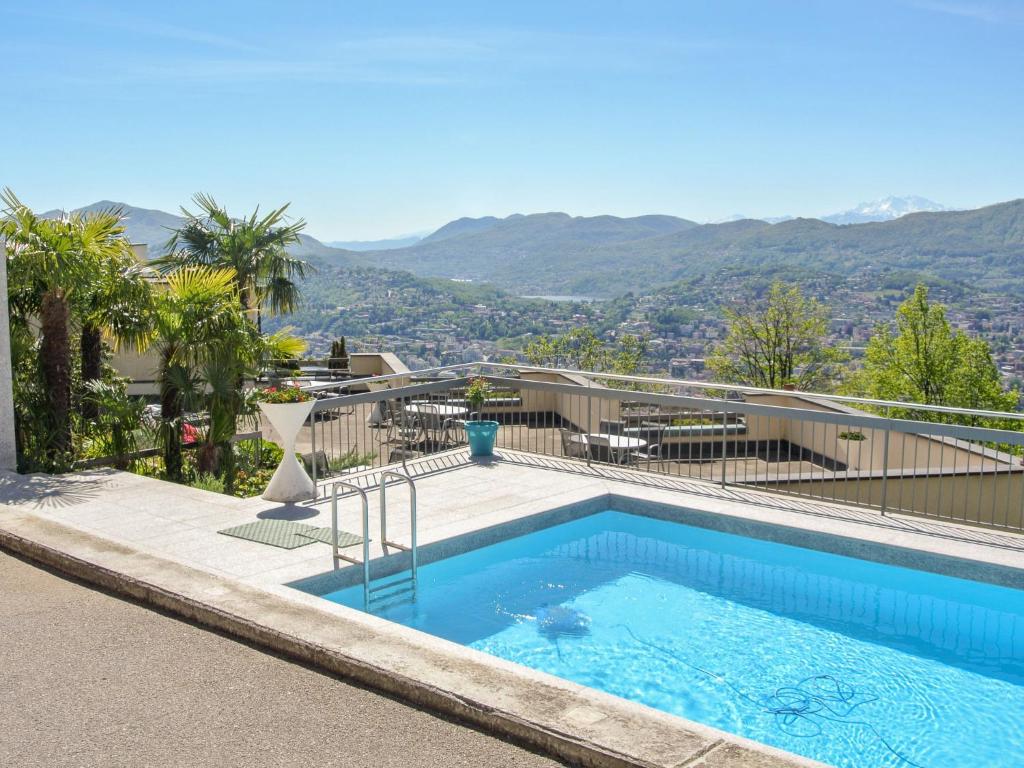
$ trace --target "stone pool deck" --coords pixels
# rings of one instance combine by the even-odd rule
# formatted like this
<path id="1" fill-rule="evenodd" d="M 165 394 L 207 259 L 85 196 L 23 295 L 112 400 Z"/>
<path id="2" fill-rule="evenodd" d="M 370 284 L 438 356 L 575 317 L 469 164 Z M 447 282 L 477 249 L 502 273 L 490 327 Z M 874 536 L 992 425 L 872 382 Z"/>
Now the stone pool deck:
<path id="1" fill-rule="evenodd" d="M 295 658 L 420 706 L 464 721 L 571 762 L 605 766 L 813 766 L 810 761 L 515 665 L 320 599 L 285 585 L 299 581 L 344 579 L 351 567 L 334 574 L 329 547 L 319 542 L 288 551 L 218 534 L 219 529 L 259 519 L 285 519 L 330 526 L 329 501 L 284 506 L 257 499 L 239 500 L 124 473 L 97 471 L 59 477 L 0 475 L 0 546 L 69 574 Z M 602 508 L 609 500 L 680 512 L 686 522 L 1023 587 L 1024 537 L 767 494 L 693 480 L 658 477 L 620 468 L 589 468 L 579 462 L 508 452 L 493 461 L 474 462 L 458 451 L 408 463 L 417 484 L 420 546 L 427 558 L 487 543 L 554 520 L 551 510 Z M 408 541 L 407 492 L 398 484 L 389 490 L 389 538 Z M 360 503 L 350 494 L 338 502 L 342 529 L 359 533 Z M 379 557 L 375 491 L 371 491 L 371 557 Z M 354 477 L 370 489 L 379 481 L 379 470 Z"/>

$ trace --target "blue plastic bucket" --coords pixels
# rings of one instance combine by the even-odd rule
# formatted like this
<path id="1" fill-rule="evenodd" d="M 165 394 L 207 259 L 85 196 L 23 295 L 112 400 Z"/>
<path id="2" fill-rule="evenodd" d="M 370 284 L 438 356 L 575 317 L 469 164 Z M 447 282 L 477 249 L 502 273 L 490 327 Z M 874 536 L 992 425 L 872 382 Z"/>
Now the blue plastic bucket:
<path id="1" fill-rule="evenodd" d="M 492 456 L 499 424 L 495 421 L 466 421 L 465 427 L 472 456 Z"/>

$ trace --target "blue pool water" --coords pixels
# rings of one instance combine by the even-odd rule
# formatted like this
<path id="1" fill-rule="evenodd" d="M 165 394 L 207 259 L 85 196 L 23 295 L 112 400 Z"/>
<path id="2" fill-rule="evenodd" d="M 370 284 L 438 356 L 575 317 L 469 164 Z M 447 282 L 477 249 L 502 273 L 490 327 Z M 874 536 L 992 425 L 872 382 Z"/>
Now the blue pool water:
<path id="1" fill-rule="evenodd" d="M 1024 592 L 616 512 L 607 511 L 421 567 L 418 599 L 373 610 L 380 616 L 545 672 L 841 767 L 1018 768 L 1024 764 Z M 361 609 L 363 591 L 358 587 L 324 595 L 332 601 Z"/>

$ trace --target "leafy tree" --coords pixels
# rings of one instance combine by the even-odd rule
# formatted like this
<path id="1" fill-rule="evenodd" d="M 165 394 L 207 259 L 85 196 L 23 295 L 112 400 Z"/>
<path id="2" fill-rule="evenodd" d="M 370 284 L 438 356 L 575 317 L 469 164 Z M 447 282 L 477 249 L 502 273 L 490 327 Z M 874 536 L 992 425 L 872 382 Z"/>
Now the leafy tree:
<path id="1" fill-rule="evenodd" d="M 912 295 L 898 307 L 895 319 L 895 331 L 888 325 L 880 325 L 867 345 L 863 368 L 851 380 L 849 390 L 871 398 L 975 409 L 1010 411 L 1016 408 L 1020 395 L 1015 391 L 1005 391 L 989 346 L 984 340 L 971 338 L 961 331 L 951 330 L 943 304 L 928 302 L 928 287 L 918 284 Z M 909 411 L 891 412 L 896 416 L 912 416 L 923 419 L 938 419 L 942 414 Z"/>
<path id="2" fill-rule="evenodd" d="M 776 389 L 792 384 L 802 390 L 830 389 L 837 377 L 840 364 L 847 359 L 845 353 L 827 345 L 829 314 L 827 307 L 816 300 L 804 297 L 799 287 L 776 281 L 771 286 L 765 299 L 744 310 L 725 309 L 728 326 L 727 336 L 713 349 L 706 363 L 720 381 Z"/>
<path id="3" fill-rule="evenodd" d="M 287 248 L 300 242 L 299 235 L 306 225 L 303 219 L 288 222 L 286 216 L 287 204 L 260 217 L 258 209 L 247 218 L 235 219 L 209 195 L 198 194 L 192 199 L 200 211 L 194 213 L 182 207 L 186 221 L 173 235 L 168 243 L 168 255 L 159 261 L 169 268 L 201 265 L 233 270 L 240 305 L 247 314 L 256 313 L 255 324 L 262 328 L 262 309 L 267 306 L 272 314 L 290 313 L 299 305 L 300 293 L 296 280 L 305 276 L 308 266 L 306 262 L 288 255 Z"/>
<path id="4" fill-rule="evenodd" d="M 617 373 L 624 375 L 635 373 L 642 363 L 647 351 L 647 339 L 627 334 L 620 337 L 617 346 L 611 346 L 602 341 L 589 326 L 573 329 L 559 336 L 542 335 L 530 341 L 524 350 L 525 357 L 532 365 L 555 368 L 569 367 L 576 370 Z"/>

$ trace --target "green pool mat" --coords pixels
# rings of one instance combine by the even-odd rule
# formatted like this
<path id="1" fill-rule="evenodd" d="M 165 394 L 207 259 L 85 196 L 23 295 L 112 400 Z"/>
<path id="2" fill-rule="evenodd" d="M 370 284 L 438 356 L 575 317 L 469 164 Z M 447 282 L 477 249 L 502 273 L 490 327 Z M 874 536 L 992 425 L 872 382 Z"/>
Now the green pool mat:
<path id="1" fill-rule="evenodd" d="M 302 537 L 332 545 L 332 532 L 330 528 L 315 528 L 311 531 L 297 534 Z M 361 544 L 363 540 L 361 536 L 338 530 L 338 537 L 339 547 L 347 547 Z"/>
<path id="2" fill-rule="evenodd" d="M 331 543 L 331 529 L 318 527 L 295 521 L 267 519 L 255 521 L 218 531 L 222 534 L 242 539 L 285 549 L 292 549 L 311 544 L 315 542 Z M 339 530 L 339 544 L 344 547 L 362 543 L 362 537 Z"/>

